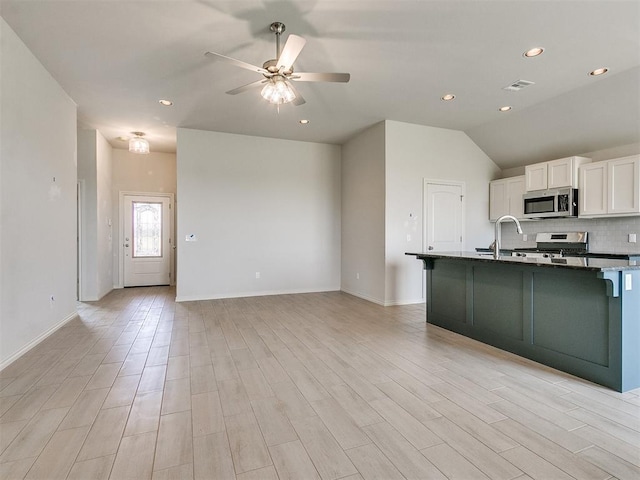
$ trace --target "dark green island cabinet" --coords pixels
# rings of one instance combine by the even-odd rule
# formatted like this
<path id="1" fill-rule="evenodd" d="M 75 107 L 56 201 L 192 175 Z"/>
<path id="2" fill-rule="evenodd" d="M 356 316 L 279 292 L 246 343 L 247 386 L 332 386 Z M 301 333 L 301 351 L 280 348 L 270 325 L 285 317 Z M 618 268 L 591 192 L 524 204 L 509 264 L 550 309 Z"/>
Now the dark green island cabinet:
<path id="1" fill-rule="evenodd" d="M 585 258 L 534 259 L 518 257 L 502 257 L 495 259 L 490 255 L 468 252 L 434 253 L 407 253 L 423 261 L 427 275 L 426 298 L 426 321 L 430 323 L 622 392 L 640 387 L 640 263 L 633 260 L 618 260 Z"/>

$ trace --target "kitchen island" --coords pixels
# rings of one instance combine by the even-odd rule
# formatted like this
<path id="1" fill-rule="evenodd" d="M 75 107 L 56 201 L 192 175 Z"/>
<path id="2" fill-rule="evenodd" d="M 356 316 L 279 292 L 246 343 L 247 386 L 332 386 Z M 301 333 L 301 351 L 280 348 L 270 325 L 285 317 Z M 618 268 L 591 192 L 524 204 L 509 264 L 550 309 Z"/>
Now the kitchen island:
<path id="1" fill-rule="evenodd" d="M 430 323 L 622 392 L 640 387 L 640 262 L 633 260 L 618 260 L 598 258 L 538 258 L 502 256 L 495 260 L 492 255 L 473 252 L 430 252 L 426 253 L 407 253 L 423 261 L 427 275 L 426 296 L 426 320 Z"/>

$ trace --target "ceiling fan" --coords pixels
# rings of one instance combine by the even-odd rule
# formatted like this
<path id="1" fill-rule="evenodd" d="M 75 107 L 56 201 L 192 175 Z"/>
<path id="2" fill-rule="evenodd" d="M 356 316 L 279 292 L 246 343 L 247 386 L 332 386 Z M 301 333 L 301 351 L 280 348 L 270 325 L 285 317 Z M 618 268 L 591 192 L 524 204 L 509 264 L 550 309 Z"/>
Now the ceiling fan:
<path id="1" fill-rule="evenodd" d="M 294 72 L 293 65 L 305 44 L 306 40 L 299 36 L 290 34 L 281 52 L 280 47 L 280 36 L 285 30 L 285 25 L 280 22 L 275 22 L 270 25 L 270 30 L 276 35 L 276 59 L 267 60 L 262 67 L 256 66 L 221 54 L 207 51 L 205 55 L 216 60 L 222 60 L 236 66 L 262 74 L 265 78 L 239 87 L 226 92 L 227 94 L 234 95 L 262 86 L 261 96 L 271 103 L 278 105 L 290 102 L 297 106 L 305 103 L 304 99 L 293 85 L 291 81 L 304 82 L 338 82 L 345 83 L 350 81 L 350 73 L 320 73 Z"/>

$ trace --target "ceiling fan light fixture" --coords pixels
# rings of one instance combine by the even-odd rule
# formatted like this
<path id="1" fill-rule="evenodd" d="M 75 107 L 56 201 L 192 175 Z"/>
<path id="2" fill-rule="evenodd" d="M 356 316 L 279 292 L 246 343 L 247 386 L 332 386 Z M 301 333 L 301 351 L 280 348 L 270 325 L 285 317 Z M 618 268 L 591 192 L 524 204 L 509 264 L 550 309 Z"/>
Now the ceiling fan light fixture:
<path id="1" fill-rule="evenodd" d="M 264 87 L 261 92 L 262 97 L 270 103 L 278 105 L 288 103 L 296 99 L 296 95 L 294 91 L 285 79 L 285 78 L 279 75 L 275 75 L 269 79 L 269 82 Z"/>
<path id="2" fill-rule="evenodd" d="M 135 136 L 129 140 L 129 152 L 139 154 L 150 154 L 149 143 L 146 139 L 142 138 L 146 133 L 140 132 L 130 132 Z"/>

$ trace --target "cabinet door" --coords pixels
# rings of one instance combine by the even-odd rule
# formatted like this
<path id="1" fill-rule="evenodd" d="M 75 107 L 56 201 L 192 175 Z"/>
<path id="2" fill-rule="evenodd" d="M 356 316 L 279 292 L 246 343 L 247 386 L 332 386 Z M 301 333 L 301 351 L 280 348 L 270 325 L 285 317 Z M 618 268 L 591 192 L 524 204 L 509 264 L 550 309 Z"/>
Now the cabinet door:
<path id="1" fill-rule="evenodd" d="M 490 193 L 490 205 L 489 218 L 491 221 L 495 221 L 501 216 L 509 213 L 509 209 L 507 193 L 507 184 L 505 180 L 496 180 L 489 183 Z"/>
<path id="2" fill-rule="evenodd" d="M 608 213 L 613 214 L 617 214 L 640 213 L 640 156 L 632 156 L 610 161 L 608 163 Z"/>
<path id="3" fill-rule="evenodd" d="M 525 168 L 526 191 L 534 191 L 547 189 L 548 163 L 542 163 L 531 165 L 527 165 Z"/>
<path id="4" fill-rule="evenodd" d="M 525 192 L 525 176 L 519 176 L 507 180 L 507 194 L 509 206 L 509 214 L 514 216 L 519 219 L 524 218 L 524 212 L 523 195 Z"/>
<path id="5" fill-rule="evenodd" d="M 608 209 L 607 204 L 608 203 L 607 192 L 608 188 L 607 183 L 607 177 L 608 173 L 607 166 L 607 162 L 599 162 L 581 166 L 579 170 L 579 215 L 584 216 L 603 215 L 607 214 Z"/>
<path id="6" fill-rule="evenodd" d="M 550 189 L 554 188 L 569 187 L 573 186 L 573 157 L 566 158 L 548 162 L 548 188 Z"/>

